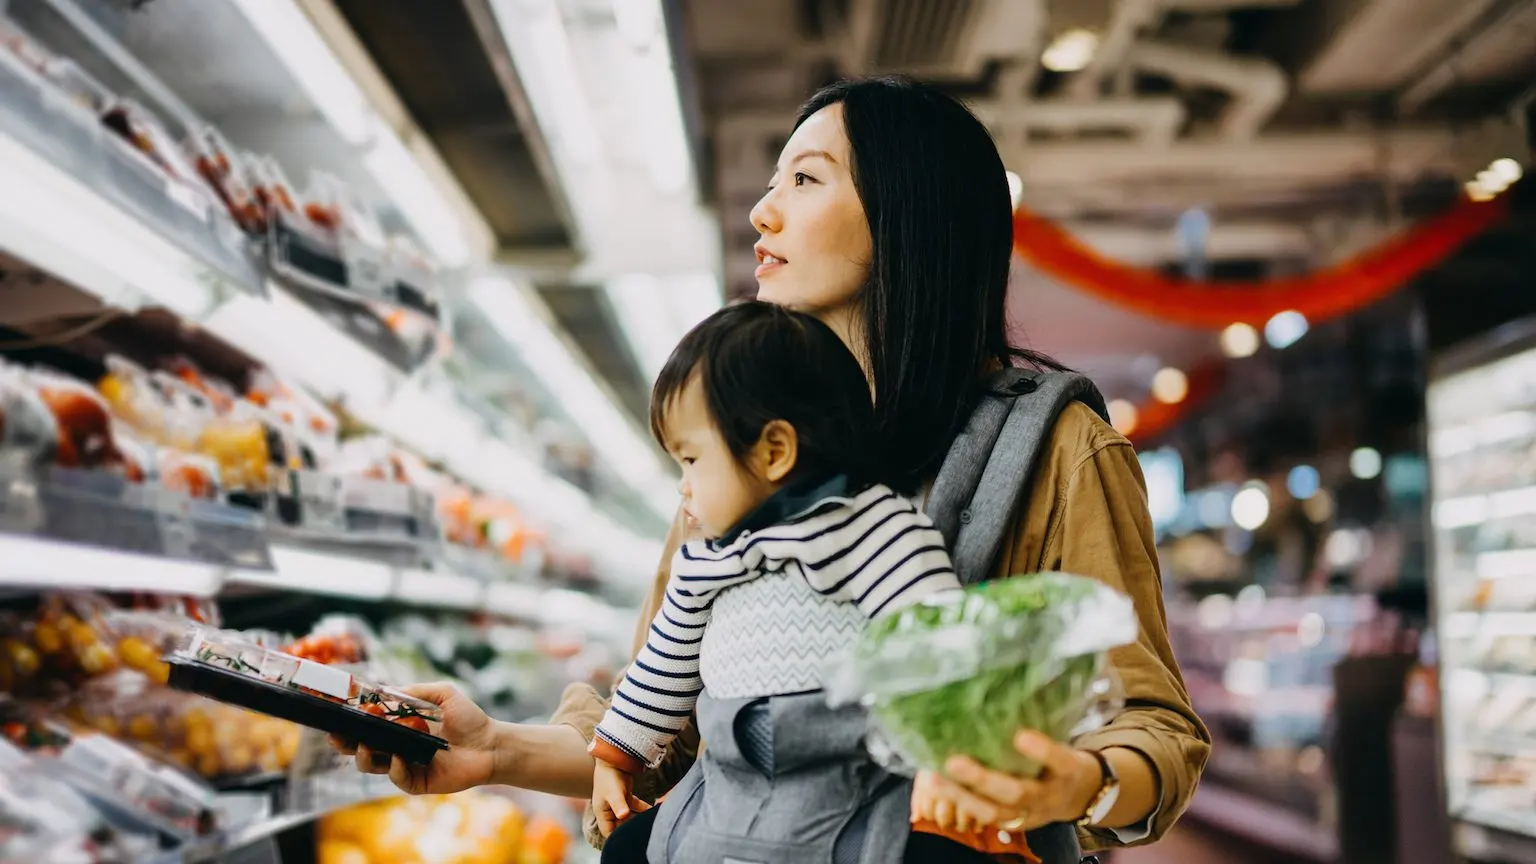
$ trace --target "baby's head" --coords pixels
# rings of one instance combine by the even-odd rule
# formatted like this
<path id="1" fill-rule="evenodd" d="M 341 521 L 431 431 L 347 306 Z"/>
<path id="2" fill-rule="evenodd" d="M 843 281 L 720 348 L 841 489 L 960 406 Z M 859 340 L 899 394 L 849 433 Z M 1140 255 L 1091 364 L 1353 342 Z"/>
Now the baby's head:
<path id="1" fill-rule="evenodd" d="M 683 469 L 679 488 L 685 512 L 710 537 L 720 537 L 785 484 L 802 478 L 847 474 L 856 484 L 874 480 L 873 413 L 869 384 L 857 361 L 833 331 L 810 315 L 751 300 L 722 308 L 690 331 L 676 347 L 656 380 L 649 409 L 652 434 Z"/>

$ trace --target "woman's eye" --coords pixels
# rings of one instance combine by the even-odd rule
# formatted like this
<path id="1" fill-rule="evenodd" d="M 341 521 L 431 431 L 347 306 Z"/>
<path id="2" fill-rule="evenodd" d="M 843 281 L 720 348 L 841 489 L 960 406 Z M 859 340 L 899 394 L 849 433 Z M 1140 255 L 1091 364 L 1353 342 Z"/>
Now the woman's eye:
<path id="1" fill-rule="evenodd" d="M 807 174 L 797 172 L 794 176 L 794 181 L 796 186 L 802 186 L 808 182 L 812 182 L 814 178 L 810 178 Z"/>
<path id="2" fill-rule="evenodd" d="M 684 457 L 681 461 L 683 465 L 687 466 L 695 463 L 696 459 L 692 457 Z"/>

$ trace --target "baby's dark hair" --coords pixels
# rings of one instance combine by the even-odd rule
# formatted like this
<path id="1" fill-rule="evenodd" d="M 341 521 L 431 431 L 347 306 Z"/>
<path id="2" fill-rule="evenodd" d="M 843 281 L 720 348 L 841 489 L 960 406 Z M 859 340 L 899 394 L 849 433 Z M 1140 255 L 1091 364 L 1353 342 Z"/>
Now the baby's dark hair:
<path id="1" fill-rule="evenodd" d="M 743 301 L 721 308 L 691 330 L 675 348 L 654 383 L 650 406 L 650 425 L 653 436 L 665 447 L 665 413 L 695 374 L 699 377 L 708 410 L 731 453 L 740 460 L 759 439 L 765 426 L 773 420 L 784 420 L 796 430 L 798 455 L 794 475 L 845 474 L 857 482 L 874 482 L 878 459 L 872 451 L 873 409 L 868 380 L 851 352 L 831 329 L 812 316 L 760 301 Z"/>

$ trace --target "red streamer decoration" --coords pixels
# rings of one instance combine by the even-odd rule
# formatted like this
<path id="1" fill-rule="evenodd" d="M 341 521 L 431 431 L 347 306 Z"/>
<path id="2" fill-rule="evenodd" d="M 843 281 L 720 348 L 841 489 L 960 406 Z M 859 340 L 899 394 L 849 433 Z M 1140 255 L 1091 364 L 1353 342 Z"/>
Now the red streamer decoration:
<path id="1" fill-rule="evenodd" d="M 1153 318 L 1196 327 L 1219 329 L 1240 322 L 1260 327 L 1277 313 L 1289 310 L 1300 312 L 1313 324 L 1358 310 L 1398 289 L 1417 274 L 1443 261 L 1464 243 L 1502 219 L 1509 210 L 1509 194 L 1484 202 L 1474 202 L 1464 197 L 1449 210 L 1349 260 L 1313 274 L 1254 282 L 1201 282 L 1173 279 L 1159 272 L 1114 261 L 1089 248 L 1056 224 L 1020 208 L 1014 216 L 1014 246 L 1018 254 L 1037 268 L 1096 297 Z"/>

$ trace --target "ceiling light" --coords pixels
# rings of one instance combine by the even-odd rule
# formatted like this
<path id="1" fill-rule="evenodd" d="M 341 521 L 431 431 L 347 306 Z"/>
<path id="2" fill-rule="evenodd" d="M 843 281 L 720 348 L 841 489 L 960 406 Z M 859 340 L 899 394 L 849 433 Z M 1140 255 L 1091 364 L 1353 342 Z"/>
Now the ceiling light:
<path id="1" fill-rule="evenodd" d="M 1489 169 L 1485 169 L 1477 174 L 1475 180 L 1482 188 L 1495 195 L 1501 193 L 1506 190 L 1509 184 Z"/>
<path id="2" fill-rule="evenodd" d="M 663 468 L 658 452 L 596 382 L 592 376 L 554 332 L 526 293 L 528 289 L 502 276 L 486 276 L 474 280 L 469 287 L 469 298 L 517 351 L 550 392 L 558 395 L 562 407 L 619 476 L 640 494 L 657 514 L 670 521 L 678 504 L 670 472 Z"/>
<path id="3" fill-rule="evenodd" d="M 381 126 L 365 96 L 299 6 L 291 0 L 230 0 L 262 38 L 332 127 L 349 143 L 359 145 L 367 143 Z"/>
<path id="4" fill-rule="evenodd" d="M 1383 465 L 1382 457 L 1378 450 L 1368 447 L 1361 447 L 1352 452 L 1349 461 L 1349 465 L 1352 475 L 1359 479 L 1370 480 L 1380 475 Z"/>
<path id="5" fill-rule="evenodd" d="M 647 382 L 654 379 L 682 337 L 697 324 L 720 307 L 723 299 L 718 280 L 710 273 L 661 277 L 645 274 L 633 274 L 610 280 L 605 286 L 605 293 L 638 367 Z"/>
<path id="6" fill-rule="evenodd" d="M 1507 187 L 1520 180 L 1523 175 L 1523 168 L 1517 160 L 1507 157 L 1494 160 L 1489 166 L 1489 172 Z"/>
<path id="7" fill-rule="evenodd" d="M 646 49 L 664 35 L 662 28 L 664 17 L 659 0 L 613 0 L 612 6 L 616 26 L 621 37 L 630 45 L 638 49 Z"/>
<path id="8" fill-rule="evenodd" d="M 1316 495 L 1320 489 L 1320 475 L 1316 468 L 1309 465 L 1297 465 L 1290 470 L 1287 477 L 1287 490 L 1293 498 L 1304 501 Z"/>
<path id="9" fill-rule="evenodd" d="M 1255 328 L 1248 324 L 1239 322 L 1230 325 L 1222 331 L 1220 338 L 1221 349 L 1226 356 L 1236 359 L 1249 357 L 1256 353 L 1260 345 L 1259 335 Z"/>
<path id="10" fill-rule="evenodd" d="M 1079 72 L 1090 64 L 1098 47 L 1099 37 L 1094 32 L 1079 28 L 1065 31 L 1055 38 L 1042 54 L 1041 63 L 1049 71 L 1060 73 Z"/>
<path id="11" fill-rule="evenodd" d="M 1467 195 L 1473 202 L 1484 202 L 1492 200 L 1497 195 L 1485 187 L 1480 180 L 1472 180 L 1463 185 Z"/>
<path id="12" fill-rule="evenodd" d="M 1135 405 L 1126 399 L 1115 399 L 1108 403 L 1107 408 L 1111 423 L 1115 429 L 1125 435 L 1130 435 L 1135 431 L 1138 421 L 1138 411 Z"/>
<path id="13" fill-rule="evenodd" d="M 1253 531 L 1262 526 L 1269 516 L 1270 508 L 1269 498 L 1265 487 L 1258 483 L 1250 483 L 1242 488 L 1232 499 L 1231 512 L 1233 523 L 1244 530 Z"/>
<path id="14" fill-rule="evenodd" d="M 1023 183 L 1021 177 L 1016 172 L 1008 171 L 1005 174 L 1009 191 L 1011 206 L 1015 212 L 1021 203 L 1023 190 Z"/>
<path id="15" fill-rule="evenodd" d="M 1276 349 L 1284 349 L 1296 343 L 1308 332 L 1309 324 L 1303 314 L 1292 309 L 1275 314 L 1266 324 L 1264 331 L 1266 341 Z"/>
<path id="16" fill-rule="evenodd" d="M 1188 394 L 1189 384 L 1186 374 L 1179 369 L 1168 367 L 1156 373 L 1151 382 L 1151 393 L 1159 401 L 1169 404 L 1176 404 L 1184 400 Z"/>

